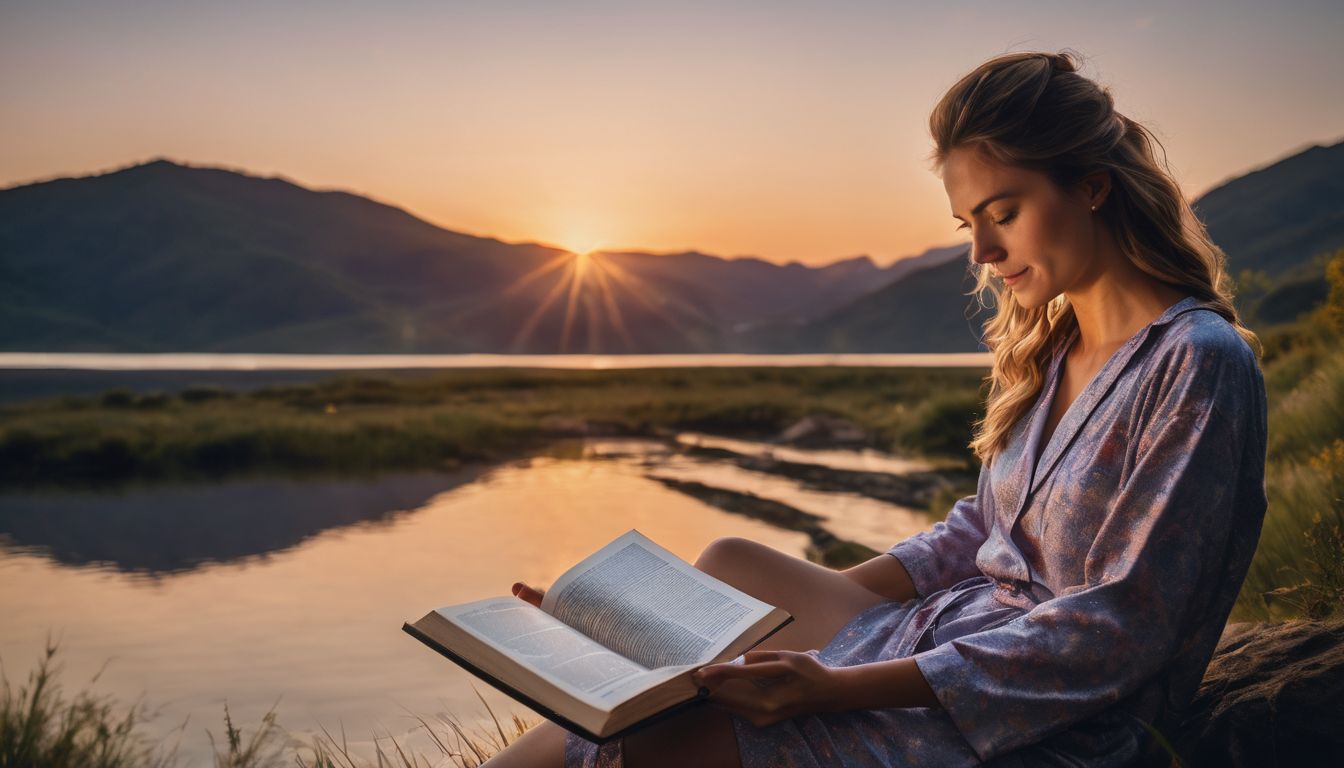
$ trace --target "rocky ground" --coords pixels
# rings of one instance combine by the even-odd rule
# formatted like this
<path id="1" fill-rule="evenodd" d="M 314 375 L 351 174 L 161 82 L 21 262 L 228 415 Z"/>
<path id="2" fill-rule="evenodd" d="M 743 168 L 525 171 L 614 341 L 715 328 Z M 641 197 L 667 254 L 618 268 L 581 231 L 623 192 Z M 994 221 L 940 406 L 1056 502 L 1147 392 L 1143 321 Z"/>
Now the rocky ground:
<path id="1" fill-rule="evenodd" d="M 1278 623 L 1234 623 L 1227 626 L 1174 746 L 1186 765 L 1237 768 L 1272 768 L 1276 766 L 1323 766 L 1344 764 L 1344 617 L 1325 621 L 1293 621 Z"/>

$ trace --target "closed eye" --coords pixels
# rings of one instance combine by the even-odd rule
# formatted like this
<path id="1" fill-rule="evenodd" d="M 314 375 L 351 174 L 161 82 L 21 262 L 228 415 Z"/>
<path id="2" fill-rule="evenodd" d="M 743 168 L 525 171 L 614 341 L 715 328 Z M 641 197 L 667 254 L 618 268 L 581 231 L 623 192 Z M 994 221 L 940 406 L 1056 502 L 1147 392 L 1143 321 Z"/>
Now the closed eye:
<path id="1" fill-rule="evenodd" d="M 1013 210 L 1003 218 L 994 222 L 997 225 L 1004 225 L 1009 223 L 1015 219 L 1017 214 L 1017 210 Z M 970 227 L 967 223 L 964 222 L 953 230 L 958 231 Z"/>

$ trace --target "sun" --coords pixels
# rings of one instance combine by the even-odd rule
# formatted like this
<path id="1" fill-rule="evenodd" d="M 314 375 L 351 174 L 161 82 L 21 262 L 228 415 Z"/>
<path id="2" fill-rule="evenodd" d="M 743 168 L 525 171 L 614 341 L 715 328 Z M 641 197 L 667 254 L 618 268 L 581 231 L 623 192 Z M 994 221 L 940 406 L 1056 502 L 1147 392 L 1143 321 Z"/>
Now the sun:
<path id="1" fill-rule="evenodd" d="M 557 235 L 554 241 L 566 250 L 579 256 L 588 256 L 598 251 L 603 244 L 599 231 L 600 227 L 588 225 L 584 222 L 576 222 L 572 221 L 567 223 Z"/>
<path id="2" fill-rule="evenodd" d="M 582 259 L 596 254 L 600 248 L 600 243 L 593 240 L 585 241 L 573 241 L 565 248 Z"/>

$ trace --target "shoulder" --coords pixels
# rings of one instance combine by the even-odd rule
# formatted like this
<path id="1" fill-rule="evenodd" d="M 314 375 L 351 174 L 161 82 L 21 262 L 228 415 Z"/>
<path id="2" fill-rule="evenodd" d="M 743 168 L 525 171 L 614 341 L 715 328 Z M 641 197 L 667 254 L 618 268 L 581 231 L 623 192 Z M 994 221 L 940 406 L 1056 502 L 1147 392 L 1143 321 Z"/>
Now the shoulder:
<path id="1" fill-rule="evenodd" d="M 1226 409 L 1246 405 L 1250 399 L 1263 396 L 1263 378 L 1256 354 L 1234 325 L 1216 311 L 1202 306 L 1195 306 L 1174 316 L 1162 329 L 1150 356 L 1150 382 L 1160 389 L 1177 390 L 1211 399 Z"/>
<path id="2" fill-rule="evenodd" d="M 1192 360 L 1204 362 L 1216 362 L 1227 366 L 1259 369 L 1255 352 L 1230 321 L 1212 309 L 1196 306 L 1174 316 L 1166 325 L 1157 341 L 1155 350 L 1160 357 L 1172 360 Z"/>

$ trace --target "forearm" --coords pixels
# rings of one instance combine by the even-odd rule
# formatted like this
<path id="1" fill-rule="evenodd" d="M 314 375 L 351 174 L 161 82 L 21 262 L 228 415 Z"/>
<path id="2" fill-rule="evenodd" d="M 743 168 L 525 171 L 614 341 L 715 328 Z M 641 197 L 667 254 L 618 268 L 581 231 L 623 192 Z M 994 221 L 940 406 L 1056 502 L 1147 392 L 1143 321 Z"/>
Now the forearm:
<path id="1" fill-rule="evenodd" d="M 912 658 L 899 658 L 845 667 L 835 668 L 839 688 L 836 699 L 838 709 L 873 709 L 895 707 L 936 707 L 941 706 Z M 904 602 L 918 596 L 913 580 L 899 559 L 886 552 L 860 564 L 844 570 L 843 574 L 870 591 L 889 599 Z"/>
<path id="2" fill-rule="evenodd" d="M 940 703 L 912 657 L 906 657 L 835 668 L 837 684 L 836 710 L 914 707 L 941 707 Z"/>

